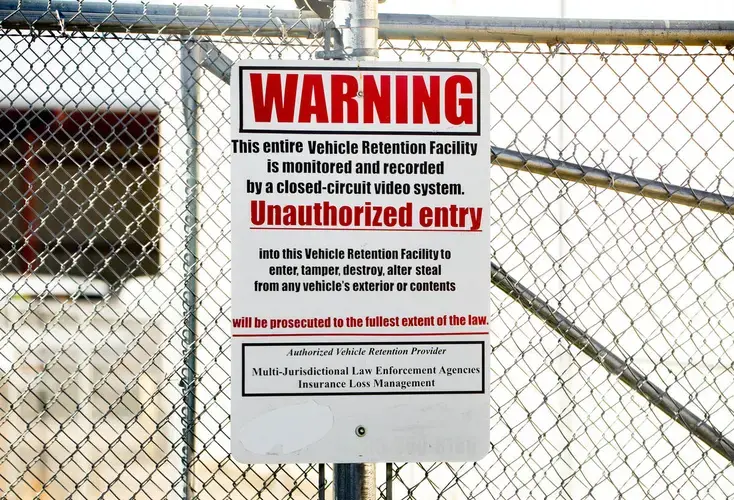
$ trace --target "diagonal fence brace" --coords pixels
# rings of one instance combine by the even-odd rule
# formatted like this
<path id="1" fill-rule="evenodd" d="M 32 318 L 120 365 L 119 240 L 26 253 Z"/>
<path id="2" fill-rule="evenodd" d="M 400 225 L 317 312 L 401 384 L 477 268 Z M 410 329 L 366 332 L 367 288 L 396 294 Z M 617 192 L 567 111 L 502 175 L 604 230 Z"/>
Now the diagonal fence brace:
<path id="1" fill-rule="evenodd" d="M 728 460 L 734 462 L 734 443 L 708 422 L 702 419 L 673 398 L 665 391 L 649 381 L 648 377 L 633 366 L 630 360 L 624 360 L 597 341 L 568 318 L 556 310 L 529 289 L 513 278 L 501 267 L 492 262 L 491 267 L 491 282 L 536 317 L 542 320 L 556 332 L 599 364 L 609 373 L 639 394 L 722 456 Z"/>

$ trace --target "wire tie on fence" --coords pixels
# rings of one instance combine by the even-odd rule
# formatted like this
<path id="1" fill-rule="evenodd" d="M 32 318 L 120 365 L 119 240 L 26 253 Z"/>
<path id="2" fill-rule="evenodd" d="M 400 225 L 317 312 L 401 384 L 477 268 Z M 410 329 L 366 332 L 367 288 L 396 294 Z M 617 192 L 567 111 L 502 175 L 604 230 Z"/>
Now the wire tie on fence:
<path id="1" fill-rule="evenodd" d="M 59 10 L 57 8 L 54 12 L 54 13 L 59 23 L 60 27 L 60 33 L 61 37 L 66 36 L 64 20 Z"/>

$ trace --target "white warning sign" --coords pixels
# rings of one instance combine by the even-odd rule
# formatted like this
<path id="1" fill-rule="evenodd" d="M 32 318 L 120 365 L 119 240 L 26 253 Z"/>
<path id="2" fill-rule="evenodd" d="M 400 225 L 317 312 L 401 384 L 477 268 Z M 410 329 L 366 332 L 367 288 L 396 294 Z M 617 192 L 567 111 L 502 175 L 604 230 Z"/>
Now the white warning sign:
<path id="1" fill-rule="evenodd" d="M 449 65 L 330 62 L 241 61 L 234 66 L 231 79 L 232 233 L 231 451 L 235 460 L 248 463 L 473 461 L 483 458 L 489 450 L 489 377 L 488 360 L 490 263 L 488 75 L 482 66 L 458 63 Z"/>

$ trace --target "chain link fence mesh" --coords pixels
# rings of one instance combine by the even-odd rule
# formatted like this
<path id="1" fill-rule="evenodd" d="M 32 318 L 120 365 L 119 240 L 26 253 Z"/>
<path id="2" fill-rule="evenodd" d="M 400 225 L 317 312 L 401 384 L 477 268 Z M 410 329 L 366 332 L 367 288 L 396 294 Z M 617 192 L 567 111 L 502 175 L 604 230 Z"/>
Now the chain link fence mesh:
<path id="1" fill-rule="evenodd" d="M 107 4 L 108 13 L 85 20 L 98 30 L 80 32 L 51 8 L 44 15 L 60 22 L 56 31 L 38 31 L 32 21 L 0 30 L 0 490 L 4 498 L 173 498 L 185 496 L 187 480 L 196 498 L 312 499 L 319 496 L 318 464 L 275 466 L 236 464 L 229 457 L 229 297 L 230 282 L 229 93 L 226 83 L 198 65 L 193 75 L 198 84 L 197 217 L 192 229 L 186 166 L 191 147 L 182 101 L 181 56 L 184 43 L 198 45 L 200 59 L 214 46 L 231 59 L 312 59 L 323 46 L 320 37 L 290 36 L 291 30 L 312 28 L 312 19 L 289 26 L 264 10 L 261 29 L 281 35 L 229 36 L 240 21 L 202 17 L 198 27 L 172 16 L 168 30 L 150 29 L 151 12 L 126 25 Z M 625 194 L 593 185 L 492 165 L 492 261 L 727 437 L 734 436 L 734 221 L 731 215 Z M 723 498 L 734 495 L 733 463 L 717 454 L 500 290 L 492 288 L 491 450 L 479 463 L 393 464 L 390 477 L 378 466 L 378 495 L 382 498 Z M 609 45 L 400 40 L 381 39 L 380 60 L 483 63 L 490 71 L 492 146 L 726 196 L 734 196 L 734 61 L 731 47 L 704 45 Z M 186 397 L 195 394 L 193 451 L 187 456 Z M 198 256 L 194 262 L 186 238 L 195 233 Z M 196 345 L 186 344 L 189 324 L 195 324 Z M 196 279 L 196 296 L 187 295 L 187 276 Z M 196 357 L 195 374 L 188 371 L 187 354 Z"/>

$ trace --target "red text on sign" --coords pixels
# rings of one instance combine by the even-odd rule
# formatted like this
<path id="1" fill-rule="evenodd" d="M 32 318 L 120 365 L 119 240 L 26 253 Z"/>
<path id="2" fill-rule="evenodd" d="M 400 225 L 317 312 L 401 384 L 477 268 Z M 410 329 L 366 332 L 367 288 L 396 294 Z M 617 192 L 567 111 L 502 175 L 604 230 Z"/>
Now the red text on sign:
<path id="1" fill-rule="evenodd" d="M 254 120 L 259 123 L 306 123 L 391 124 L 433 124 L 470 125 L 474 124 L 475 82 L 465 74 L 455 74 L 444 77 L 440 75 L 408 74 L 379 75 L 375 74 L 327 73 L 312 74 L 294 73 L 266 73 L 254 72 L 249 74 Z"/>

